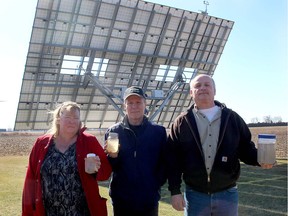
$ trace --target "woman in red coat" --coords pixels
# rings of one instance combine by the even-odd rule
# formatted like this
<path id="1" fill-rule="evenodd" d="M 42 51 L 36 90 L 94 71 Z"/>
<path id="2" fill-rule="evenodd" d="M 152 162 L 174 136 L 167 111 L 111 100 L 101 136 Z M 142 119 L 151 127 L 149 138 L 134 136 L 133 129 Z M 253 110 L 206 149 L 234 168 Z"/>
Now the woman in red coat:
<path id="1" fill-rule="evenodd" d="M 111 167 L 109 163 L 102 147 L 94 136 L 85 132 L 85 127 L 82 128 L 82 124 L 80 118 L 80 106 L 74 102 L 69 101 L 64 103 L 51 112 L 53 115 L 53 120 L 51 129 L 45 135 L 38 137 L 34 145 L 30 154 L 28 167 L 24 185 L 22 201 L 22 216 L 34 215 L 41 216 L 58 215 L 56 216 L 67 215 L 100 216 L 106 216 L 107 212 L 106 199 L 100 196 L 97 181 L 103 181 L 109 179 L 111 172 Z M 93 170 L 85 172 L 85 162 L 87 153 L 94 153 L 97 155 L 93 159 Z"/>

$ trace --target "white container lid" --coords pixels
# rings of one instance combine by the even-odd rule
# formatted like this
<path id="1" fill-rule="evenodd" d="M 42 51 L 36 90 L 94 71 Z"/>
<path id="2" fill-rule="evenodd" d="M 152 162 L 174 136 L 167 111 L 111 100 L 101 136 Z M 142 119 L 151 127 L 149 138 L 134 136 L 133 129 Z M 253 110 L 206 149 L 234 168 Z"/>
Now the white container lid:
<path id="1" fill-rule="evenodd" d="M 89 157 L 95 157 L 97 155 L 94 153 L 88 153 L 87 155 L 87 159 Z"/>

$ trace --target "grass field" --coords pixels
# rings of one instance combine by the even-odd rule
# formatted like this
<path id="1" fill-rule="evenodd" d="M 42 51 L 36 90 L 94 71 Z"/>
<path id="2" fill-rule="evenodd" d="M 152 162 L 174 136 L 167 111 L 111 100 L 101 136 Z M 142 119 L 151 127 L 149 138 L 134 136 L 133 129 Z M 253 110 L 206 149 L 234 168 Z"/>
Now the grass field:
<path id="1" fill-rule="evenodd" d="M 278 165 L 270 170 L 263 170 L 258 167 L 253 167 L 242 164 L 242 172 L 238 183 L 239 193 L 239 216 L 276 216 L 287 215 L 287 160 L 278 160 Z M 21 194 L 28 160 L 28 156 L 5 156 L 0 158 L 0 216 L 14 216 L 21 215 Z M 160 204 L 160 216 L 178 216 L 183 215 L 183 212 L 178 212 L 173 209 L 170 204 L 170 195 L 165 184 L 162 190 L 162 198 Z M 103 182 L 100 187 L 101 195 L 109 199 L 108 192 L 108 182 Z M 108 201 L 108 211 L 111 212 L 111 206 L 110 201 Z"/>

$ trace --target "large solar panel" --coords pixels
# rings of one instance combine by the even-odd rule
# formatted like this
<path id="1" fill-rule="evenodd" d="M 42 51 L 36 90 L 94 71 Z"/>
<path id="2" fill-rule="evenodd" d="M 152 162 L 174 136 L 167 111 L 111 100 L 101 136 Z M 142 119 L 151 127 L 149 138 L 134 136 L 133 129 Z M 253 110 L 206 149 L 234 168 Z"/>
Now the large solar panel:
<path id="1" fill-rule="evenodd" d="M 233 21 L 210 16 L 205 12 L 199 13 L 138 0 L 38 0 L 19 100 L 14 130 L 44 130 L 49 127 L 51 119 L 47 111 L 55 108 L 56 104 L 69 100 L 75 101 L 81 105 L 82 111 L 82 120 L 88 128 L 105 128 L 122 119 L 124 112 L 122 108 L 123 101 L 122 96 L 126 88 L 132 85 L 139 86 L 145 90 L 148 97 L 147 102 L 147 115 L 151 120 L 169 128 L 175 117 L 187 108 L 192 102 L 189 95 L 189 81 L 198 73 L 213 75 L 233 26 Z"/>

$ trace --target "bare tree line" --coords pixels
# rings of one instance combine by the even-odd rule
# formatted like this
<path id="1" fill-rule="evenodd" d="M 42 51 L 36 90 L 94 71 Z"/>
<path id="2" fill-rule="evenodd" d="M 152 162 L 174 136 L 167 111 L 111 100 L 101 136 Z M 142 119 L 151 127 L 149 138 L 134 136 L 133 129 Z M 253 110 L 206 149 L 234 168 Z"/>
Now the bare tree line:
<path id="1" fill-rule="evenodd" d="M 255 117 L 251 119 L 251 123 L 255 123 L 253 124 L 258 123 L 282 123 L 283 121 L 282 122 L 282 118 L 281 116 L 277 116 L 273 117 L 269 115 L 263 117 L 263 121 L 262 121 L 257 117 Z"/>

